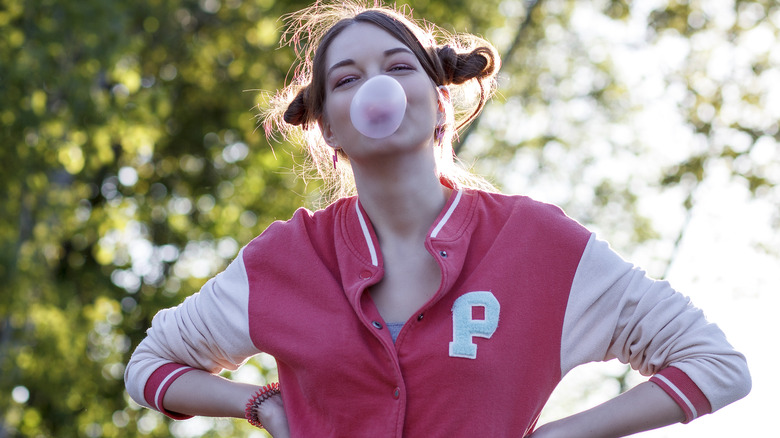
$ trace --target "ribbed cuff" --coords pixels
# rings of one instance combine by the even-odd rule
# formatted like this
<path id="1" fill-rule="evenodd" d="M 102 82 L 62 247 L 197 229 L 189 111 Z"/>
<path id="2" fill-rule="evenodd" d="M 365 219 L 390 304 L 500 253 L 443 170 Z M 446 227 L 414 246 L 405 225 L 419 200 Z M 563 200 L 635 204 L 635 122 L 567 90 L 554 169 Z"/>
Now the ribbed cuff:
<path id="1" fill-rule="evenodd" d="M 154 371 L 146 383 L 144 390 L 144 396 L 146 401 L 149 405 L 172 419 L 181 420 L 192 418 L 192 416 L 165 410 L 162 403 L 165 395 L 171 384 L 179 377 L 190 371 L 194 370 L 194 368 L 174 363 L 170 363 L 160 367 Z"/>
<path id="2" fill-rule="evenodd" d="M 706 414 L 710 413 L 712 409 L 709 401 L 696 384 L 691 380 L 689 376 L 679 369 L 674 367 L 667 367 L 649 379 L 650 381 L 658 385 L 682 408 L 685 413 L 686 418 L 684 423 L 688 423 L 694 419 Z"/>

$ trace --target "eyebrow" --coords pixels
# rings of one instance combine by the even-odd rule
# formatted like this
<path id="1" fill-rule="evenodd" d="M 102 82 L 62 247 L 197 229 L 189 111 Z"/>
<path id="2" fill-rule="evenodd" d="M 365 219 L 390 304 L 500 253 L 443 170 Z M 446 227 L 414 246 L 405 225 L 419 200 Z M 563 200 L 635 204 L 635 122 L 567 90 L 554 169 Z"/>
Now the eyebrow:
<path id="1" fill-rule="evenodd" d="M 333 70 L 341 67 L 355 64 L 354 60 L 348 58 L 335 63 L 329 68 L 327 72 L 326 77 L 330 76 Z M 407 53 L 413 55 L 415 54 L 412 51 L 405 47 L 396 47 L 384 51 L 383 53 L 385 57 L 391 56 L 396 53 Z"/>

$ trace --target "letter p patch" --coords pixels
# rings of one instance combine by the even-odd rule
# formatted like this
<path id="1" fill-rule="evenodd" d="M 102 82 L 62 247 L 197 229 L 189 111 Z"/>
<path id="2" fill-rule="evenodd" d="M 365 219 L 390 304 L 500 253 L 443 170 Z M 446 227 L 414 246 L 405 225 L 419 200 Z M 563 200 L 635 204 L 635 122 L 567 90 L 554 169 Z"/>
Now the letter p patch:
<path id="1" fill-rule="evenodd" d="M 500 305 L 498 301 L 491 292 L 483 291 L 465 293 L 455 301 L 452 309 L 453 315 L 453 341 L 449 343 L 449 356 L 476 359 L 477 355 L 477 345 L 471 341 L 474 336 L 485 338 L 490 338 L 497 328 L 499 319 Z M 473 307 L 484 307 L 484 319 L 473 319 Z"/>

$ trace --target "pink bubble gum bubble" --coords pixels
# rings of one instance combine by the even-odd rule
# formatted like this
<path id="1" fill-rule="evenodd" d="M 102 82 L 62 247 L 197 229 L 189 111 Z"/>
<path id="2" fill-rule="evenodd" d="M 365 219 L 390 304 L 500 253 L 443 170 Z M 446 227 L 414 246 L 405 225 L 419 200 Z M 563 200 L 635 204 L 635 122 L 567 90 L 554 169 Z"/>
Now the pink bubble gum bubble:
<path id="1" fill-rule="evenodd" d="M 385 75 L 379 75 L 368 80 L 359 88 L 352 100 L 350 108 L 350 117 L 355 128 L 366 137 L 377 139 L 387 137 L 394 133 L 400 125 L 404 116 L 407 102 L 403 87 L 394 79 Z"/>

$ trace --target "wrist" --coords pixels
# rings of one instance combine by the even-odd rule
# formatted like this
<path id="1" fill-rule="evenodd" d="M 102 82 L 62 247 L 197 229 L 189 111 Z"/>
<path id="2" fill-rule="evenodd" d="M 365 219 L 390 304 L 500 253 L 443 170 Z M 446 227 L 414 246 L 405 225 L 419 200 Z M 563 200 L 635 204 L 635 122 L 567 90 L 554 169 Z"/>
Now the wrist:
<path id="1" fill-rule="evenodd" d="M 652 382 L 646 382 L 613 399 L 593 408 L 565 418 L 544 425 L 531 435 L 535 438 L 574 437 L 603 438 L 622 437 L 683 421 L 685 416 L 682 410 L 672 398 L 667 395 L 664 391 Z"/>
<path id="2" fill-rule="evenodd" d="M 280 394 L 279 383 L 272 383 L 258 389 L 246 403 L 245 417 L 249 423 L 258 428 L 264 428 L 259 417 L 259 409 L 262 403 L 272 397 Z"/>

